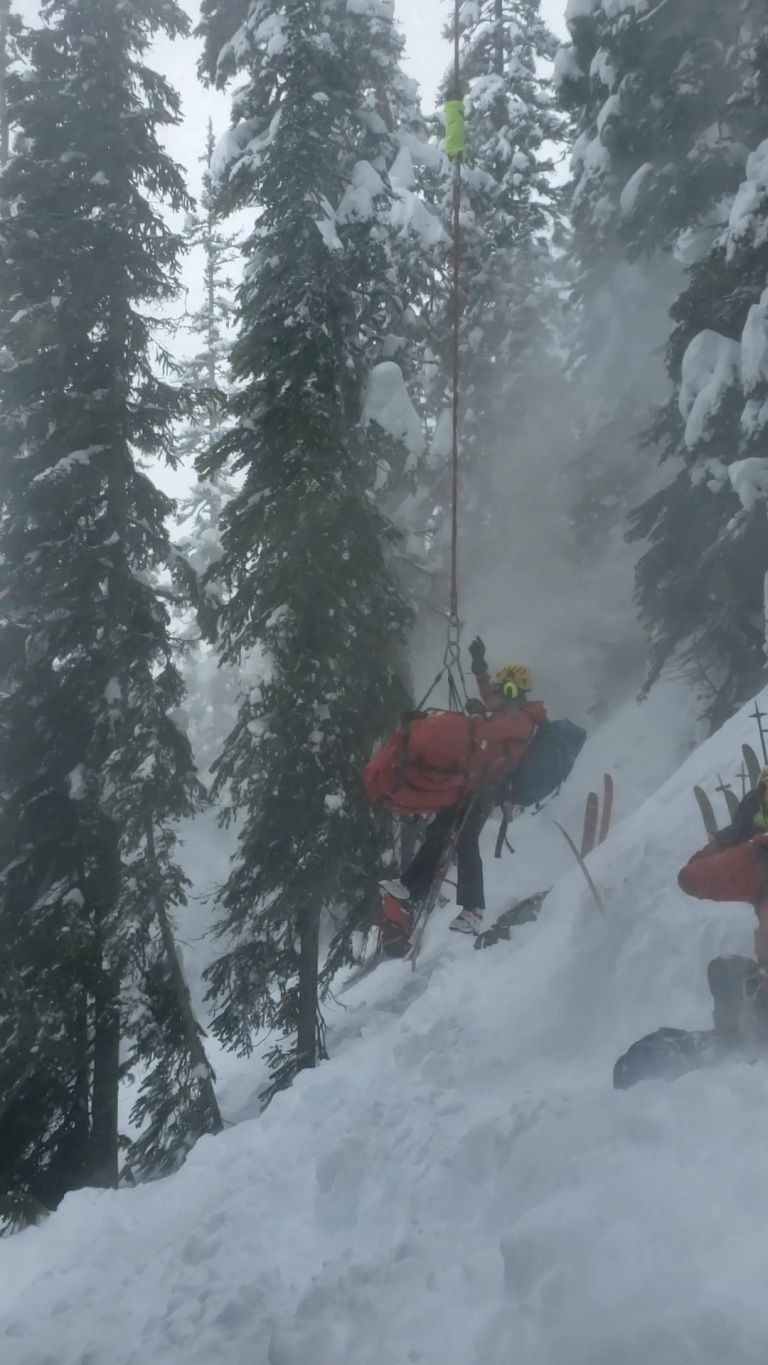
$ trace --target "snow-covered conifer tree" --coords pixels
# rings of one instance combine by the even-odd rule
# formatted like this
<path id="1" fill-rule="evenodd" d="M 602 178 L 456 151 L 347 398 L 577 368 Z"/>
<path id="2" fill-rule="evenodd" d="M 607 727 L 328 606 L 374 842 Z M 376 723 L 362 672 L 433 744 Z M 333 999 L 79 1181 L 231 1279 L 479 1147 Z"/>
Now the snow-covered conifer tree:
<path id="1" fill-rule="evenodd" d="M 273 1059 L 276 1084 L 315 1062 L 323 1047 L 318 1011 L 318 948 L 322 912 L 356 923 L 371 907 L 382 840 L 361 789 L 360 772 L 375 739 L 391 727 L 406 696 L 399 673 L 408 614 L 386 564 L 385 547 L 393 534 L 371 495 L 376 472 L 361 423 L 368 336 L 384 320 L 392 278 L 379 274 L 385 233 L 378 220 L 391 208 L 385 180 L 391 138 L 379 107 L 389 99 L 385 77 L 397 51 L 390 3 L 337 0 L 252 0 L 241 26 L 217 56 L 210 36 L 221 31 L 223 9 L 216 0 L 205 0 L 202 13 L 210 76 L 224 82 L 238 74 L 233 127 L 216 157 L 224 207 L 259 209 L 246 250 L 248 261 L 238 300 L 238 336 L 233 352 L 233 374 L 240 387 L 230 403 L 234 425 L 202 470 L 205 476 L 228 461 L 244 482 L 223 513 L 223 558 L 214 570 L 225 588 L 219 623 L 222 659 L 235 665 L 257 647 L 265 652 L 264 678 L 248 691 L 217 768 L 218 789 L 226 799 L 225 818 L 241 814 L 238 858 L 219 900 L 225 951 L 210 973 L 218 1033 L 228 1044 L 250 1051 L 254 1029 L 270 1023 L 297 1037 L 293 1056 Z"/>
<path id="2" fill-rule="evenodd" d="M 171 456 L 174 425 L 184 409 L 184 397 L 156 373 L 149 315 L 176 293 L 179 243 L 155 205 L 186 206 L 186 194 L 178 170 L 159 145 L 158 131 L 178 117 L 177 96 L 143 58 L 155 32 L 184 33 L 187 21 L 172 0 L 46 0 L 41 26 L 23 37 L 25 71 L 9 83 L 10 116 L 18 141 L 0 182 L 2 252 L 0 270 L 4 346 L 0 368 L 0 674 L 0 770 L 0 932 L 5 966 L 0 978 L 0 1159 L 11 1192 L 50 1206 L 81 1183 L 115 1184 L 118 1172 L 117 1086 L 126 1064 L 149 1069 L 140 1105 L 154 1125 L 138 1142 L 134 1164 L 144 1169 L 180 1160 L 191 1140 L 219 1124 L 209 1073 L 168 927 L 171 909 L 184 903 L 185 879 L 174 857 L 176 821 L 196 810 L 200 794 L 188 742 L 172 718 L 184 695 L 171 639 L 168 588 L 157 584 L 173 558 L 165 524 L 172 505 L 151 482 L 136 456 Z M 167 1078 L 162 1096 L 153 1087 L 158 1067 Z"/>
<path id="3" fill-rule="evenodd" d="M 574 188 L 570 212 L 579 237 L 580 257 L 595 271 L 612 268 L 612 250 L 618 243 L 629 260 L 677 247 L 681 236 L 714 225 L 713 204 L 738 183 L 741 153 L 730 126 L 720 123 L 724 106 L 739 84 L 738 42 L 744 6 L 720 6 L 712 0 L 698 6 L 654 5 L 653 0 L 570 0 L 566 14 L 573 42 L 557 54 L 556 77 L 562 101 L 576 119 L 577 140 L 573 155 Z"/>
<path id="4" fill-rule="evenodd" d="M 211 173 L 215 144 L 213 122 L 209 121 L 204 159 L 203 184 L 199 214 L 190 215 L 187 234 L 188 245 L 203 252 L 203 298 L 190 317 L 187 330 L 196 348 L 183 367 L 183 376 L 190 385 L 206 391 L 204 408 L 182 430 L 177 447 L 180 455 L 193 464 L 215 446 L 224 434 L 226 397 L 229 387 L 230 330 L 234 307 L 234 282 L 231 271 L 237 255 L 236 237 L 225 230 L 217 219 Z M 210 480 L 199 482 L 179 508 L 184 533 L 180 547 L 198 573 L 204 572 L 219 553 L 218 529 L 223 508 L 232 491 L 223 474 Z"/>
<path id="5" fill-rule="evenodd" d="M 657 4 L 649 0 L 570 0 L 566 14 L 572 41 L 558 53 L 555 74 L 562 102 L 574 117 L 576 137 L 572 160 L 571 212 L 573 233 L 569 351 L 574 441 L 568 476 L 573 488 L 573 520 L 584 569 L 612 578 L 620 589 L 615 622 L 625 652 L 627 578 L 634 569 L 621 544 L 633 509 L 658 488 L 653 414 L 670 392 L 661 361 L 669 330 L 668 313 L 681 288 L 685 266 L 706 250 L 717 230 L 725 199 L 738 185 L 743 152 L 723 111 L 739 84 L 738 40 L 742 6 Z M 647 533 L 655 517 L 643 517 L 642 534 Z"/>
<path id="6" fill-rule="evenodd" d="M 753 691 L 764 674 L 763 584 L 768 562 L 764 500 L 767 481 L 765 404 L 768 343 L 766 224 L 768 220 L 768 143 L 766 139 L 766 51 L 762 5 L 740 6 L 738 35 L 726 53 L 728 80 L 715 85 L 721 103 L 711 155 L 719 157 L 706 229 L 697 233 L 684 288 L 671 309 L 674 325 L 666 356 L 674 394 L 658 416 L 655 431 L 666 457 L 675 457 L 676 475 L 644 504 L 636 516 L 636 531 L 651 542 L 638 567 L 639 602 L 653 638 L 656 668 L 675 655 L 682 660 L 703 698 L 710 723 L 716 728 Z"/>
<path id="7" fill-rule="evenodd" d="M 238 250 L 236 235 L 227 231 L 217 218 L 211 168 L 215 147 L 213 124 L 209 121 L 199 210 L 188 218 L 186 241 L 202 259 L 202 298 L 187 322 L 187 331 L 195 350 L 182 366 L 182 377 L 200 395 L 202 402 L 182 428 L 177 443 L 178 454 L 194 473 L 195 464 L 217 445 L 227 429 L 227 397 L 230 392 L 230 358 L 235 284 L 233 276 Z M 189 629 L 184 671 L 188 697 L 186 709 L 194 752 L 202 771 L 208 770 L 235 718 L 239 685 L 239 671 L 220 666 L 209 641 L 200 638 L 200 629 L 206 635 L 208 611 L 199 610 L 198 618 Z M 220 534 L 223 511 L 234 490 L 225 470 L 218 470 L 209 477 L 196 480 L 188 496 L 180 502 L 178 517 L 180 522 L 179 549 L 198 576 L 204 574 L 221 554 Z M 208 587 L 207 599 L 216 597 L 215 585 Z"/>

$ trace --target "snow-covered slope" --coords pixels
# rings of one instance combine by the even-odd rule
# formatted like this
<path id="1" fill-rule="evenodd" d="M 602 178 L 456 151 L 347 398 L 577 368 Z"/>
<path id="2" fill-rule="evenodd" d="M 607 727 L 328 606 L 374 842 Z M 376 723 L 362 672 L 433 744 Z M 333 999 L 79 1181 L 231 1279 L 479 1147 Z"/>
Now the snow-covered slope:
<path id="1" fill-rule="evenodd" d="M 541 921 L 485 954 L 447 933 L 448 910 L 435 917 L 417 973 L 389 962 L 331 1010 L 331 1062 L 303 1077 L 264 1114 L 200 1144 L 178 1176 L 135 1191 L 74 1194 L 45 1226 L 0 1244 L 0 1360 L 6 1365 L 445 1365 L 764 1365 L 768 1349 L 766 1125 L 768 1069 L 739 1063 L 618 1094 L 611 1089 L 612 1061 L 634 1038 L 663 1023 L 702 1027 L 710 1018 L 704 967 L 718 951 L 751 951 L 752 911 L 687 901 L 675 886 L 677 867 L 703 839 L 691 784 L 738 768 L 741 741 L 754 739 L 746 710 L 703 747 L 592 856 L 592 867 L 609 909 L 603 918 L 592 904 L 578 870 L 569 871 L 549 898 Z M 547 881 L 561 854 L 544 841 L 542 815 L 537 847 L 545 865 L 534 869 L 522 851 L 527 827 L 518 830 L 520 880 Z M 494 866 L 494 899 L 500 908 L 516 885 L 517 862 Z"/>

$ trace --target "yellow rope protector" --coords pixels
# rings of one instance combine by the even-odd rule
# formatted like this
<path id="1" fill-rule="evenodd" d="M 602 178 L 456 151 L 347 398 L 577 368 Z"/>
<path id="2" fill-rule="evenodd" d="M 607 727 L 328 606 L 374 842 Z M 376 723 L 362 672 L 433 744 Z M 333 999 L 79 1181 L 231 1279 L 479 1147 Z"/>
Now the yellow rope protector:
<path id="1" fill-rule="evenodd" d="M 465 110 L 463 100 L 450 100 L 445 103 L 446 154 L 453 159 L 460 159 L 465 156 L 467 149 L 465 126 Z"/>

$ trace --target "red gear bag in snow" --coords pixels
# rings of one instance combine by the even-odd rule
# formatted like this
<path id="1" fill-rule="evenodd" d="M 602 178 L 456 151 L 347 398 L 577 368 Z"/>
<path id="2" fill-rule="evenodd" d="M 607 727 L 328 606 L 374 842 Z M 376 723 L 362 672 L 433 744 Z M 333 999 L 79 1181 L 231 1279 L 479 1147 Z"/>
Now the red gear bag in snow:
<path id="1" fill-rule="evenodd" d="M 394 733 L 369 762 L 363 772 L 363 782 L 368 799 L 374 804 L 395 812 L 429 814 L 458 804 L 486 778 L 493 780 L 512 771 L 522 759 L 538 724 L 547 717 L 542 703 L 533 702 L 514 711 L 497 713 L 489 717 L 452 712 L 441 712 L 415 719 Z"/>

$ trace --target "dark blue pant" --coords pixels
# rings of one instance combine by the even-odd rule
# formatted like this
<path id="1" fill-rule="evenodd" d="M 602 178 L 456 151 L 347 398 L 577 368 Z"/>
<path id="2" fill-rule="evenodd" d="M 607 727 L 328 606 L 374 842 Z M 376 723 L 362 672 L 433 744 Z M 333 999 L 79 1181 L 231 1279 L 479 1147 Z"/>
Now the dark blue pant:
<path id="1" fill-rule="evenodd" d="M 478 839 L 489 814 L 489 805 L 479 797 L 475 797 L 470 806 L 468 802 L 439 812 L 429 826 L 423 843 L 401 878 L 412 900 L 419 901 L 427 895 L 437 874 L 449 840 L 457 824 L 461 825 L 456 844 L 457 870 L 457 902 L 460 907 L 481 910 L 485 909 L 483 868 Z"/>

